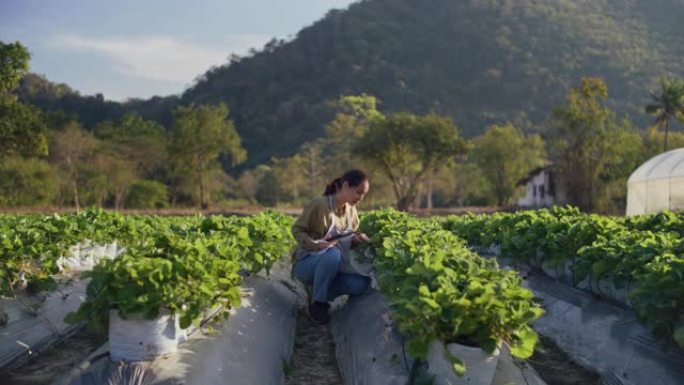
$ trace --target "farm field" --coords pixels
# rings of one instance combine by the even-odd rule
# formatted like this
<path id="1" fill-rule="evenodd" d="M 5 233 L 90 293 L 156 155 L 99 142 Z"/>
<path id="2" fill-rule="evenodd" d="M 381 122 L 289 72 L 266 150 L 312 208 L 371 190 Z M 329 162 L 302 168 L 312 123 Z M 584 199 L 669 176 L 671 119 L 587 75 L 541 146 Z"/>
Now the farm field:
<path id="1" fill-rule="evenodd" d="M 408 363 L 399 376 L 442 378 L 419 364 L 433 359 L 434 343 L 476 345 L 489 354 L 503 351 L 517 358 L 520 374 L 531 368 L 549 383 L 562 383 L 549 367 L 566 360 L 577 363 L 568 379 L 610 379 L 625 384 L 640 383 L 636 369 L 675 385 L 681 378 L 678 361 L 682 356 L 682 257 L 681 234 L 684 224 L 681 214 L 667 213 L 626 219 L 583 214 L 572 208 L 556 208 L 548 210 L 422 218 L 393 210 L 377 210 L 362 215 L 362 230 L 373 235 L 371 244 L 354 255 L 376 281 L 377 297 L 349 298 L 334 306 L 333 318 L 347 319 L 347 325 L 333 327 L 333 337 L 320 338 L 331 329 L 311 324 L 296 313 L 305 303 L 306 293 L 289 275 L 289 253 L 294 243 L 289 231 L 293 218 L 273 210 L 249 216 L 168 217 L 124 215 L 97 210 L 71 214 L 0 215 L 3 338 L 0 343 L 3 372 L 12 376 L 14 383 L 53 383 L 58 377 L 65 383 L 86 383 L 86 374 L 74 375 L 74 362 L 55 366 L 53 377 L 36 375 L 32 369 L 51 359 L 48 350 L 59 351 L 86 338 L 102 365 L 114 357 L 101 342 L 114 314 L 154 319 L 171 312 L 177 320 L 176 330 L 192 333 L 210 327 L 219 330 L 208 334 L 212 342 L 174 341 L 203 356 L 210 345 L 231 357 L 231 346 L 249 347 L 249 342 L 227 337 L 247 311 L 283 314 L 270 341 L 281 341 L 281 347 L 264 342 L 262 348 L 274 352 L 271 369 L 258 370 L 294 384 L 321 368 L 300 357 L 333 347 L 354 333 L 347 328 L 379 307 L 386 308 L 393 333 L 401 337 L 400 349 Z M 588 336 L 623 348 L 623 352 L 602 351 L 566 340 L 584 341 L 582 337 L 561 334 L 585 327 L 595 328 Z M 341 369 L 341 377 L 330 383 L 352 383 L 339 352 L 321 361 L 333 374 Z M 446 354 L 453 375 L 472 375 L 461 356 Z M 615 357 L 628 353 L 635 357 L 634 370 L 616 367 Z M 160 375 L 169 371 L 151 354 L 146 373 Z M 45 320 L 52 325 L 52 331 L 36 327 Z M 648 354 L 651 361 L 639 366 L 639 356 Z M 173 349 L 161 356 L 184 357 Z M 310 341 L 320 341 L 326 346 L 309 347 Z M 87 337 L 86 331 L 99 331 L 99 337 Z M 355 355 L 362 356 L 365 348 L 360 345 Z M 373 307 L 361 303 L 379 300 Z M 264 325 L 276 321 L 266 316 Z M 17 335 L 26 337 L 19 346 Z M 557 318 L 561 308 L 565 318 Z"/>

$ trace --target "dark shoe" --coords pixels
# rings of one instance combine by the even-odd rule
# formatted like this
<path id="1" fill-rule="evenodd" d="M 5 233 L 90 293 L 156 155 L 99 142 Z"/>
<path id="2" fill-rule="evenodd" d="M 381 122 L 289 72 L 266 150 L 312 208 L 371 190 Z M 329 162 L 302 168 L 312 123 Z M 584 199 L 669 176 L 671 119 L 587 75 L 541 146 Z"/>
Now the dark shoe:
<path id="1" fill-rule="evenodd" d="M 330 317 L 328 311 L 330 305 L 324 302 L 312 301 L 308 307 L 309 313 L 309 317 L 315 322 L 320 324 L 324 324 L 330 322 Z"/>

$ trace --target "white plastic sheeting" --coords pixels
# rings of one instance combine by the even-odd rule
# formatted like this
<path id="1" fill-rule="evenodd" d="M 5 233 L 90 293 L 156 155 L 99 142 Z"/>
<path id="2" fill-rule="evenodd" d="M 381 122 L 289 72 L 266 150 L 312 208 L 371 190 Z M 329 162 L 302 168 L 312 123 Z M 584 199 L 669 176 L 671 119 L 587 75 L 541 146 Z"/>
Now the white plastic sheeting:
<path id="1" fill-rule="evenodd" d="M 350 299 L 345 305 L 334 313 L 332 319 L 332 332 L 335 343 L 338 362 L 345 385 L 404 385 L 409 384 L 414 361 L 412 357 L 405 355 L 404 342 L 391 317 L 391 312 L 382 296 L 377 292 L 373 291 L 364 295 Z M 516 362 L 510 355 L 508 349 L 503 348 L 497 359 L 488 359 L 485 354 L 483 359 L 466 362 L 469 368 L 464 377 L 457 377 L 437 350 L 433 349 L 427 361 L 416 367 L 418 370 L 427 372 L 428 377 L 433 376 L 432 383 L 438 385 L 478 384 L 495 385 L 545 385 L 545 383 L 531 367 L 523 362 Z M 486 376 L 479 365 L 489 366 Z M 458 353 L 460 358 L 464 358 L 464 354 Z M 435 343 L 435 347 L 442 344 Z"/>
<path id="2" fill-rule="evenodd" d="M 515 363 L 506 348 L 496 358 L 491 359 L 485 354 L 480 355 L 462 351 L 457 352 L 458 356 L 466 359 L 468 373 L 463 377 L 457 377 L 441 355 L 441 343 L 435 342 L 425 363 L 414 367 L 414 359 L 406 353 L 403 339 L 392 318 L 392 310 L 382 295 L 376 289 L 377 285 L 372 266 L 368 260 L 369 255 L 361 256 L 355 252 L 351 252 L 351 261 L 356 271 L 370 275 L 373 279 L 372 290 L 361 296 L 349 298 L 345 305 L 339 308 L 333 307 L 331 330 L 335 343 L 338 363 L 345 385 L 407 385 L 419 375 L 411 370 L 427 371 L 428 376 L 434 376 L 432 383 L 436 385 L 478 384 L 489 385 L 541 385 L 545 384 L 533 369 L 524 363 Z M 487 366 L 487 374 L 483 371 Z"/>
<path id="3" fill-rule="evenodd" d="M 33 354 L 39 352 L 63 339 L 78 330 L 80 326 L 67 324 L 62 320 L 70 311 L 76 311 L 85 298 L 87 282 L 78 280 L 71 283 L 59 286 L 59 291 L 31 296 L 20 295 L 14 298 L 0 298 L 0 308 L 8 315 L 8 323 L 0 328 L 0 367 L 14 368 L 20 365 Z"/>
<path id="4" fill-rule="evenodd" d="M 0 367 L 17 367 L 32 355 L 41 351 L 59 342 L 79 330 L 83 325 L 68 325 L 62 320 L 69 312 L 76 311 L 84 300 L 88 281 L 80 280 L 77 276 L 69 274 L 90 270 L 96 263 L 104 258 L 113 259 L 124 251 L 116 242 L 104 245 L 99 245 L 87 240 L 70 248 L 70 253 L 58 259 L 58 265 L 65 275 L 59 277 L 59 280 L 68 282 L 60 285 L 56 291 L 28 296 L 24 294 L 20 294 L 13 298 L 0 298 L 0 310 L 8 316 L 8 323 L 0 328 Z"/>
<path id="5" fill-rule="evenodd" d="M 413 360 L 406 356 L 403 347 L 403 339 L 396 329 L 391 317 L 391 311 L 382 297 L 377 291 L 372 291 L 361 296 L 352 298 L 341 308 L 332 315 L 331 329 L 336 347 L 336 353 L 341 373 L 346 385 L 406 385 L 408 381 Z"/>
<path id="6" fill-rule="evenodd" d="M 634 215 L 655 213 L 665 210 L 675 211 L 684 209 L 684 147 L 660 154 L 648 160 L 633 172 L 628 180 L 628 189 L 626 215 Z"/>
<path id="7" fill-rule="evenodd" d="M 78 272 L 90 270 L 102 259 L 114 259 L 126 250 L 119 246 L 116 241 L 109 244 L 97 244 L 87 240 L 71 247 L 68 254 L 59 258 L 56 263 L 62 271 L 73 272 Z"/>
<path id="8" fill-rule="evenodd" d="M 110 312 L 108 337 L 110 348 L 110 356 L 112 360 L 117 361 L 121 360 L 128 361 L 140 361 L 152 359 L 157 356 L 175 352 L 180 342 L 184 339 L 185 333 L 180 327 L 178 319 L 175 315 L 164 312 L 154 319 L 150 320 L 146 319 L 140 315 L 132 315 L 123 320 L 115 309 Z"/>
<path id="9" fill-rule="evenodd" d="M 435 385 L 491 385 L 494 377 L 500 353 L 499 348 L 490 355 L 480 348 L 467 346 L 454 343 L 446 345 L 446 349 L 453 355 L 462 360 L 466 368 L 466 373 L 460 377 L 456 375 L 451 364 L 444 356 L 445 345 L 436 340 L 430 347 L 428 354 L 428 372 L 435 375 Z"/>
<path id="10" fill-rule="evenodd" d="M 414 362 L 413 358 L 405 354 L 404 341 L 392 320 L 391 310 L 380 293 L 372 291 L 361 296 L 349 299 L 346 304 L 333 314 L 331 327 L 339 366 L 345 385 L 405 385 L 409 383 Z M 485 354 L 482 360 L 472 360 L 466 363 L 468 372 L 464 377 L 457 377 L 440 354 L 441 350 L 432 349 L 427 361 L 418 367 L 434 377 L 432 383 L 436 385 L 476 384 L 497 385 L 545 385 L 545 383 L 531 367 L 524 363 L 514 361 L 506 348 L 502 350 L 497 359 L 488 359 Z M 489 366 L 486 376 L 481 365 Z M 458 357 L 465 358 L 461 352 Z M 442 346 L 439 342 L 434 347 Z"/>
<path id="11" fill-rule="evenodd" d="M 610 385 L 639 385 L 643 384 L 678 385 L 684 384 L 684 351 L 656 340 L 650 331 L 639 322 L 630 307 L 627 293 L 631 283 L 627 282 L 618 287 L 612 279 L 599 279 L 590 277 L 572 286 L 573 279 L 570 261 L 557 267 L 541 266 L 544 274 L 535 272 L 527 265 L 513 263 L 510 259 L 498 257 L 499 264 L 517 269 L 526 279 L 525 286 L 532 290 L 536 297 L 541 299 L 546 313 L 532 325 L 535 330 L 550 339 L 582 366 L 596 370 L 601 375 L 603 383 Z M 490 257 L 496 256 L 501 251 L 493 249 Z"/>
<path id="12" fill-rule="evenodd" d="M 632 281 L 625 279 L 621 281 L 611 276 L 604 276 L 599 279 L 595 275 L 591 274 L 580 282 L 575 283 L 575 278 L 572 269 L 572 261 L 567 260 L 562 264 L 551 268 L 548 263 L 543 263 L 540 268 L 548 277 L 553 278 L 566 285 L 573 286 L 579 289 L 588 291 L 605 300 L 611 301 L 627 307 L 631 307 L 631 302 L 628 297 L 628 293 L 632 286 Z"/>
<path id="13" fill-rule="evenodd" d="M 283 365 L 290 360 L 293 348 L 297 309 L 302 303 L 304 295 L 295 291 L 295 285 L 289 279 L 289 267 L 284 264 L 275 268 L 269 278 L 259 277 L 248 277 L 243 284 L 244 294 L 241 307 L 233 310 L 228 318 L 215 326 L 215 331 L 207 334 L 197 332 L 190 336 L 186 342 L 180 345 L 177 353 L 159 357 L 153 361 L 132 363 L 114 362 L 106 358 L 95 360 L 92 365 L 84 364 L 82 368 L 56 383 L 73 385 L 118 384 L 166 384 L 208 385 L 219 384 L 242 385 L 271 385 L 284 383 Z"/>
<path id="14" fill-rule="evenodd" d="M 539 274 L 529 273 L 525 284 L 540 299 L 546 312 L 544 316 L 535 322 L 532 326 L 541 334 L 548 337 L 577 362 L 584 366 L 596 369 L 600 374 L 604 383 L 612 385 L 639 385 L 644 384 L 677 385 L 684 384 L 684 354 L 678 349 L 669 350 L 653 339 L 650 332 L 638 322 L 632 311 L 596 299 L 589 293 L 572 287 Z"/>

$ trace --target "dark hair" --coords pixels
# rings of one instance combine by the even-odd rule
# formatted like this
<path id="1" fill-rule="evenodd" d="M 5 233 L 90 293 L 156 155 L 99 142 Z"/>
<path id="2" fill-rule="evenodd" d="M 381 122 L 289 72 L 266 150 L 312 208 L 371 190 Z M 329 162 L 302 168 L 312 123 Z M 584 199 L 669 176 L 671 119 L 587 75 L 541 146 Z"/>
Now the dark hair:
<path id="1" fill-rule="evenodd" d="M 368 180 L 367 175 L 362 171 L 357 169 L 353 169 L 346 172 L 339 178 L 337 178 L 327 185 L 323 194 L 324 195 L 332 195 L 336 193 L 342 186 L 346 181 L 350 187 L 356 187 L 362 184 L 363 182 Z"/>

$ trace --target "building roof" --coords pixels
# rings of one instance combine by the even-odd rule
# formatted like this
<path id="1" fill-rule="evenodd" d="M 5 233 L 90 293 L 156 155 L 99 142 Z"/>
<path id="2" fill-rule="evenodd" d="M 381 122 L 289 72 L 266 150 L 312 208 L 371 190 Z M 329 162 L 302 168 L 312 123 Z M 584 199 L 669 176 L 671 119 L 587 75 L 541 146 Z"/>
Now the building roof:
<path id="1" fill-rule="evenodd" d="M 553 168 L 553 165 L 548 165 L 546 166 L 538 167 L 530 171 L 526 176 L 519 180 L 516 184 L 516 186 L 520 186 L 525 185 L 530 181 L 536 176 L 543 172 L 543 171 L 548 170 Z"/>

